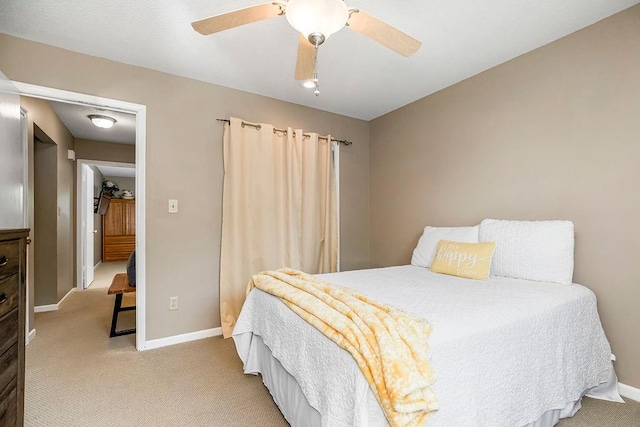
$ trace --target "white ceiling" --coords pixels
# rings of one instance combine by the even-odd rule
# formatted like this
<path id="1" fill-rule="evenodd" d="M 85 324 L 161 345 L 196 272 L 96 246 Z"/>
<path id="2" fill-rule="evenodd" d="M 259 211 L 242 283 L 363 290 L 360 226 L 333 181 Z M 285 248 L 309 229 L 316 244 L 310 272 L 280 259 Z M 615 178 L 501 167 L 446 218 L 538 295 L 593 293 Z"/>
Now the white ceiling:
<path id="1" fill-rule="evenodd" d="M 198 35 L 190 26 L 191 21 L 258 4 L 264 0 L 114 0 L 99 2 L 80 0 L 3 0 L 0 4 L 0 32 L 130 64 L 142 66 L 366 120 L 372 119 L 508 60 L 569 34 L 640 2 L 633 0 L 347 0 L 347 6 L 360 8 L 422 41 L 423 45 L 413 57 L 405 58 L 346 28 L 331 36 L 319 51 L 320 96 L 316 97 L 293 79 L 298 37 L 283 16 L 207 36 Z"/>
<path id="2" fill-rule="evenodd" d="M 62 102 L 48 101 L 57 115 L 75 138 L 127 144 L 135 144 L 135 135 L 136 115 L 122 112 L 101 109 L 91 106 Z M 106 129 L 99 128 L 93 125 L 87 116 L 91 114 L 95 114 L 109 116 L 115 118 L 116 122 L 112 128 Z"/>
<path id="3" fill-rule="evenodd" d="M 94 166 L 101 172 L 103 176 L 108 177 L 120 177 L 135 178 L 135 166 L 129 167 L 122 167 L 99 165 Z M 120 190 L 124 190 L 122 187 Z"/>

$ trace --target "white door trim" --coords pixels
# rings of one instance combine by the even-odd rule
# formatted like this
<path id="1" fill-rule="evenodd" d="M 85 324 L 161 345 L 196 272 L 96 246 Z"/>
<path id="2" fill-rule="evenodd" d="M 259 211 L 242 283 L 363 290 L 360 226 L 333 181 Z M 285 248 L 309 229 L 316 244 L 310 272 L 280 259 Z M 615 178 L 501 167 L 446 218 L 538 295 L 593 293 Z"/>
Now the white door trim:
<path id="1" fill-rule="evenodd" d="M 29 193 L 27 188 L 29 181 L 29 163 L 28 159 L 29 153 L 27 111 L 24 107 L 20 106 L 21 128 L 21 139 L 24 152 L 23 162 L 24 168 L 24 177 L 23 177 L 25 188 L 23 192 L 24 227 L 29 229 Z M 29 301 L 30 297 L 29 284 L 30 277 L 29 272 L 29 266 L 31 261 L 29 258 L 29 249 L 26 247 L 26 262 L 24 267 L 25 271 L 25 318 L 25 345 L 29 344 L 31 338 L 30 329 L 30 324 Z"/>
<path id="2" fill-rule="evenodd" d="M 82 269 L 82 288 L 85 289 L 89 287 L 94 280 L 94 242 L 95 238 L 94 234 L 95 230 L 94 220 L 95 204 L 95 178 L 93 169 L 87 165 L 79 165 L 81 180 L 80 186 L 81 190 L 76 192 L 76 208 L 80 208 L 80 216 L 76 218 L 76 224 L 80 223 L 81 234 L 80 238 L 81 246 L 81 251 L 76 251 L 80 256 Z"/>
<path id="3" fill-rule="evenodd" d="M 146 197 L 145 193 L 146 181 L 146 109 L 145 105 L 85 94 L 13 81 L 12 83 L 16 86 L 22 95 L 44 99 L 83 104 L 88 104 L 114 110 L 136 114 L 136 185 L 135 192 L 138 203 L 136 203 L 136 332 L 136 350 L 145 350 L 147 346 L 146 341 L 146 247 L 146 222 L 145 203 Z"/>

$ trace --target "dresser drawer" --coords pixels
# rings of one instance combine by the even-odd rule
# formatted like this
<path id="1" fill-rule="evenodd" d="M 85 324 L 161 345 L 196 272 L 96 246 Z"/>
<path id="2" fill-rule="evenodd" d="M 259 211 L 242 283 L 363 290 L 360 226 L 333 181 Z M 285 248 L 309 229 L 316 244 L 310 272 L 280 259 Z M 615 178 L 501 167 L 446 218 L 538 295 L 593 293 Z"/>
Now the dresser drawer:
<path id="1" fill-rule="evenodd" d="M 14 427 L 18 425 L 17 406 L 17 381 L 13 380 L 6 386 L 0 390 L 0 427 Z"/>
<path id="2" fill-rule="evenodd" d="M 19 264 L 19 255 L 20 245 L 18 240 L 11 240 L 9 241 L 0 242 L 0 278 L 9 276 L 18 272 Z"/>
<path id="3" fill-rule="evenodd" d="M 0 355 L 0 390 L 4 389 L 5 386 L 11 382 L 11 380 L 16 378 L 18 370 L 18 346 L 16 342 L 9 350 L 7 350 L 4 354 Z"/>
<path id="4" fill-rule="evenodd" d="M 18 275 L 15 274 L 9 277 L 0 279 L 0 318 L 18 306 L 19 293 L 18 292 Z"/>
<path id="5" fill-rule="evenodd" d="M 18 310 L 16 309 L 11 312 L 0 318 L 0 354 L 4 354 L 8 349 L 18 342 Z"/>

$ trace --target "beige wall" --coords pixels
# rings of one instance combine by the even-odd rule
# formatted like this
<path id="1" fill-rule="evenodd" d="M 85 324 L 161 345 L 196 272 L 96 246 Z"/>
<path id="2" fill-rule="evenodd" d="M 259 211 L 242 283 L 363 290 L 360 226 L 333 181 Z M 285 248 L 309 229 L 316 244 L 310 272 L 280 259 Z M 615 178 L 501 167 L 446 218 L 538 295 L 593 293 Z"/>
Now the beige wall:
<path id="1" fill-rule="evenodd" d="M 67 150 L 73 148 L 73 137 L 46 101 L 21 96 L 21 104 L 27 111 L 27 116 L 29 131 L 29 150 L 33 151 L 33 124 L 37 125 L 57 146 L 57 231 L 56 245 L 57 253 L 49 255 L 57 258 L 57 269 L 55 285 L 54 299 L 47 298 L 46 304 L 54 304 L 61 300 L 73 287 L 74 262 L 72 249 L 74 244 L 72 225 L 74 221 L 75 211 L 73 203 L 74 193 L 72 183 L 73 183 L 74 163 L 67 159 Z M 37 300 L 39 298 L 31 278 L 28 287 Z M 33 175 L 31 172 L 29 187 L 31 192 L 33 192 Z M 30 259 L 34 259 L 33 248 L 29 248 Z M 34 240 L 34 246 L 38 246 L 37 232 Z M 34 210 L 34 204 L 30 203 L 30 210 Z M 33 193 L 29 199 L 33 202 Z M 28 158 L 33 159 L 32 152 Z M 38 300 L 40 305 L 46 303 Z M 33 218 L 32 212 L 29 217 Z"/>
<path id="2" fill-rule="evenodd" d="M 33 263 L 32 290 L 29 295 L 33 295 L 33 305 L 40 306 L 58 303 L 57 294 L 57 179 L 57 144 L 49 143 L 36 139 L 33 144 L 34 171 L 33 198 L 34 202 L 32 206 L 37 207 L 33 211 L 34 221 L 30 224 L 32 240 L 31 246 L 35 255 L 29 260 L 37 260 L 37 263 Z"/>
<path id="3" fill-rule="evenodd" d="M 76 155 L 76 159 L 97 160 L 117 162 L 128 163 L 135 163 L 135 145 L 115 143 L 90 140 L 84 139 L 74 138 L 74 148 Z"/>
<path id="4" fill-rule="evenodd" d="M 571 219 L 577 230 L 575 275 L 574 280 L 587 286 L 596 293 L 605 330 L 618 360 L 616 366 L 621 382 L 640 388 L 640 341 L 638 337 L 640 290 L 637 269 L 640 252 L 640 167 L 640 5 L 377 119 L 371 122 L 371 266 L 407 264 L 424 225 L 449 226 L 478 224 L 483 218 L 525 219 Z"/>
<path id="5" fill-rule="evenodd" d="M 143 104 L 147 106 L 146 246 L 147 250 L 147 339 L 161 338 L 220 326 L 218 296 L 222 186 L 222 125 L 214 119 L 235 116 L 249 121 L 271 123 L 278 127 L 292 126 L 351 140 L 355 144 L 341 149 L 341 261 L 343 270 L 368 267 L 368 159 L 369 123 L 264 97 L 85 55 L 5 35 L 0 35 L 0 69 L 12 80 Z M 174 216 L 167 213 L 168 198 L 180 199 L 180 213 Z M 172 295 L 180 297 L 180 310 L 168 311 L 168 300 Z"/>

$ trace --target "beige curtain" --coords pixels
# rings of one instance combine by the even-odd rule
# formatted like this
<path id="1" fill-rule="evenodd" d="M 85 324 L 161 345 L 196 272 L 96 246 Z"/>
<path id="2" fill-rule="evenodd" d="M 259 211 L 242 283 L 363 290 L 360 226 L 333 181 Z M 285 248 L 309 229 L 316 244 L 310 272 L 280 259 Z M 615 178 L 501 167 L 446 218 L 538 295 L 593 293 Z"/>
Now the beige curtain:
<path id="1" fill-rule="evenodd" d="M 338 227 L 336 189 L 331 138 L 320 138 L 315 134 L 289 128 L 285 131 L 277 131 L 269 124 L 251 125 L 232 117 L 225 126 L 223 139 L 224 155 L 223 210 L 220 279 L 220 303 L 222 330 L 225 338 L 230 337 L 245 298 L 246 287 L 252 274 L 267 270 L 290 267 L 314 274 L 337 271 L 338 243 Z"/>

